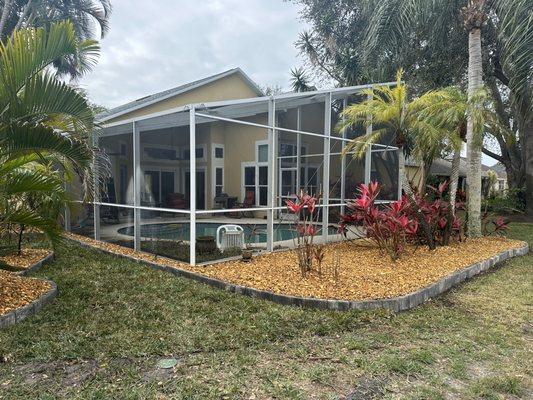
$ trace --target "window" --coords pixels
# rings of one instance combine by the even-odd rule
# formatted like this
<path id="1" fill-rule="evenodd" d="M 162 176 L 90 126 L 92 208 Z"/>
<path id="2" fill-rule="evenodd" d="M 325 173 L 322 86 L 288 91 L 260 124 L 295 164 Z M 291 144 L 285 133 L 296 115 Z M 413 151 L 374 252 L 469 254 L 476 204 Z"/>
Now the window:
<path id="1" fill-rule="evenodd" d="M 141 194 L 141 200 L 143 204 L 146 204 L 151 206 L 165 204 L 168 195 L 175 192 L 175 171 L 152 170 L 152 169 L 144 171 L 144 183 Z"/>
<path id="2" fill-rule="evenodd" d="M 197 146 L 195 150 L 195 154 L 196 160 L 205 161 L 205 146 L 203 145 L 201 146 Z M 190 158 L 190 150 L 188 147 L 182 149 L 182 159 L 185 160 L 189 160 Z"/>
<path id="3" fill-rule="evenodd" d="M 177 150 L 173 148 L 154 147 L 150 146 L 144 146 L 143 153 L 146 159 L 155 160 L 173 161 L 177 160 Z"/>
<path id="4" fill-rule="evenodd" d="M 256 161 L 242 163 L 242 171 L 243 199 L 246 198 L 249 193 L 253 193 L 253 204 L 260 206 L 267 206 L 268 202 L 268 143 L 265 141 L 256 141 Z"/>
<path id="5" fill-rule="evenodd" d="M 224 148 L 219 146 L 215 146 L 214 151 L 214 157 L 217 159 L 223 159 L 224 157 Z"/>
<path id="6" fill-rule="evenodd" d="M 248 197 L 248 193 L 253 193 L 253 201 L 255 205 L 256 203 L 256 166 L 247 166 L 245 167 L 244 168 L 244 194 L 243 198 Z"/>
<path id="7" fill-rule="evenodd" d="M 223 192 L 224 184 L 223 186 L 224 178 L 224 171 L 223 167 L 215 167 L 215 196 L 219 196 Z"/>
<path id="8" fill-rule="evenodd" d="M 257 161 L 260 162 L 268 162 L 268 144 L 257 144 Z"/>

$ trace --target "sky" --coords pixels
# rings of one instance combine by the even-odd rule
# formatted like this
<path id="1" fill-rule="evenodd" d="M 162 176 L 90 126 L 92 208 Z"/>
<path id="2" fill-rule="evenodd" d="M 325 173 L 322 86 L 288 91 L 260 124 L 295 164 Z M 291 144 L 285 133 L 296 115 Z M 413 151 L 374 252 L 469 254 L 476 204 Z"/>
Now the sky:
<path id="1" fill-rule="evenodd" d="M 112 0 L 113 10 L 110 21 L 110 30 L 101 42 L 101 54 L 98 65 L 78 83 L 86 89 L 92 102 L 110 108 L 164 90 L 239 66 L 260 86 L 290 88 L 290 69 L 302 65 L 303 61 L 294 45 L 300 32 L 307 28 L 306 23 L 298 18 L 299 6 L 285 0 L 152 0 Z M 483 162 L 490 165 L 497 162 L 483 154 Z"/>
<path id="2" fill-rule="evenodd" d="M 290 69 L 303 63 L 294 45 L 299 33 L 307 27 L 298 17 L 299 6 L 282 0 L 154 0 L 150 1 L 132 0 L 112 0 L 113 10 L 110 21 L 110 30 L 101 42 L 102 51 L 98 65 L 80 81 L 80 85 L 87 90 L 92 102 L 110 108 L 132 100 L 236 67 L 240 67 L 256 82 L 262 87 L 279 85 L 283 88 L 289 88 Z"/>

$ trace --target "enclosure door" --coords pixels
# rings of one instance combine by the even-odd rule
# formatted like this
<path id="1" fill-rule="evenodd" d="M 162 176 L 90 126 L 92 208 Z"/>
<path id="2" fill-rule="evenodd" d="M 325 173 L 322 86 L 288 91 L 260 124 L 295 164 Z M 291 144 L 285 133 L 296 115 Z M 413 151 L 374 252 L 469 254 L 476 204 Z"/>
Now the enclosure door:
<path id="1" fill-rule="evenodd" d="M 205 197 L 206 181 L 206 177 L 205 170 L 196 170 L 196 209 L 202 210 L 205 209 Z M 190 198 L 190 171 L 185 171 L 185 191 L 187 198 Z"/>

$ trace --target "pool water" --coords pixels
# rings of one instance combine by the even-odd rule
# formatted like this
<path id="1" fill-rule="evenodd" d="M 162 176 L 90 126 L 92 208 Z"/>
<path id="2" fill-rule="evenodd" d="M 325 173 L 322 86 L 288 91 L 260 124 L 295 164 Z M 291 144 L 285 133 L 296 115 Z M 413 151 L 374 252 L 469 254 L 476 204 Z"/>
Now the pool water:
<path id="1" fill-rule="evenodd" d="M 156 239 L 164 239 L 188 241 L 190 237 L 189 223 L 163 223 L 161 224 L 147 224 L 141 225 L 141 237 Z M 266 224 L 238 224 L 244 229 L 245 241 L 248 242 L 259 243 L 266 242 Z M 296 234 L 293 228 L 290 224 L 278 224 L 274 226 L 274 241 L 292 240 Z M 211 236 L 216 237 L 216 232 L 218 227 L 225 224 L 217 223 L 196 223 L 196 236 Z M 130 236 L 134 236 L 134 226 L 128 226 L 118 230 L 118 233 Z M 329 234 L 336 234 L 337 230 L 334 228 L 329 228 Z M 250 237 L 251 232 L 255 230 L 256 234 Z"/>

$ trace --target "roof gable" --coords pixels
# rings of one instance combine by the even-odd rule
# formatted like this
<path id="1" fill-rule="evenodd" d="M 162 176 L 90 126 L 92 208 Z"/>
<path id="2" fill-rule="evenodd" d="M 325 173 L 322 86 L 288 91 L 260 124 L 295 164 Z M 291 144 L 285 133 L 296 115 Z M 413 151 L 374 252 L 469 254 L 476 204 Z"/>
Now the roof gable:
<path id="1" fill-rule="evenodd" d="M 239 75 L 242 79 L 257 96 L 264 96 L 263 92 L 257 84 L 246 74 L 239 68 L 235 68 L 202 79 L 191 82 L 135 100 L 111 109 L 96 116 L 97 122 L 104 122 L 152 105 L 170 98 L 184 94 L 232 75 L 235 74 Z"/>

